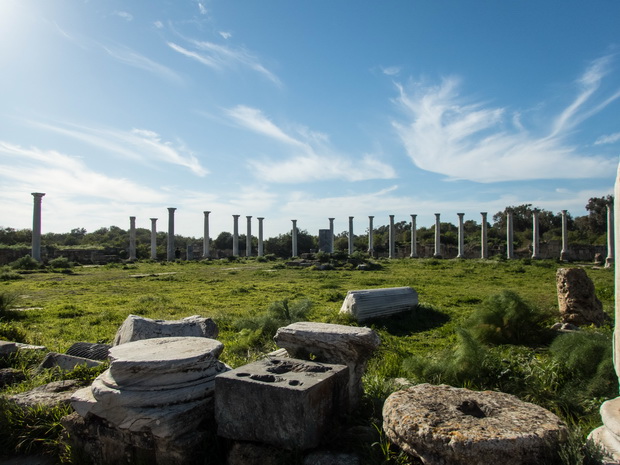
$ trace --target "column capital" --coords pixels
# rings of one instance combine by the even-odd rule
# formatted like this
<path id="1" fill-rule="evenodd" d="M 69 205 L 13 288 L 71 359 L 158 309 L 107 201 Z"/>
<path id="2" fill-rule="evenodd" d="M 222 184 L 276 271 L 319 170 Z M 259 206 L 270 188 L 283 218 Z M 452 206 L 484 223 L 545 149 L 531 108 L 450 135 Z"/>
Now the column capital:
<path id="1" fill-rule="evenodd" d="M 369 215 L 368 217 L 369 219 L 373 219 L 374 217 L 374 215 Z"/>
<path id="2" fill-rule="evenodd" d="M 40 193 L 37 192 L 30 194 L 36 198 L 40 198 L 46 195 L 45 193 Z"/>
<path id="3" fill-rule="evenodd" d="M 232 218 L 238 218 L 242 215 L 236 214 L 231 215 L 234 217 Z"/>
<path id="4" fill-rule="evenodd" d="M 210 211 L 205 211 L 203 212 L 205 216 L 207 216 L 212 212 Z"/>
<path id="5" fill-rule="evenodd" d="M 460 217 L 463 217 L 464 215 L 464 213 L 458 213 L 456 214 Z"/>
<path id="6" fill-rule="evenodd" d="M 251 216 L 246 216 L 247 219 L 251 219 L 253 217 Z"/>
<path id="7" fill-rule="evenodd" d="M 173 212 L 178 208 L 174 207 L 169 207 L 167 209 L 171 212 Z"/>
<path id="8" fill-rule="evenodd" d="M 435 218 L 440 218 L 440 215 L 442 214 L 438 213 L 433 214 L 437 217 Z"/>
<path id="9" fill-rule="evenodd" d="M 391 218 L 392 219 L 396 216 L 392 214 L 388 216 Z"/>
<path id="10" fill-rule="evenodd" d="M 264 220 L 264 217 L 257 217 L 257 220 L 261 221 Z"/>
<path id="11" fill-rule="evenodd" d="M 417 216 L 417 214 L 411 214 L 409 215 L 413 218 L 416 218 Z"/>
<path id="12" fill-rule="evenodd" d="M 157 218 L 150 218 L 151 221 L 155 221 L 159 219 Z"/>

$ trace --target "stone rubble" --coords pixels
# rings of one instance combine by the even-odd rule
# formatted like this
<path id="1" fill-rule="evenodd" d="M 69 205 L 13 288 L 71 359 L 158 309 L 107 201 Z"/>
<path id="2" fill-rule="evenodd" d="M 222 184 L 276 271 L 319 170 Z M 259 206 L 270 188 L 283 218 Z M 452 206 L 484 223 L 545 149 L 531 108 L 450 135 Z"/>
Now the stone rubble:
<path id="1" fill-rule="evenodd" d="M 582 268 L 561 268 L 557 270 L 556 279 L 559 309 L 561 317 L 562 323 L 570 323 L 578 326 L 594 324 L 596 326 L 601 326 L 608 319 L 603 310 L 601 302 L 596 296 L 593 282 Z"/>

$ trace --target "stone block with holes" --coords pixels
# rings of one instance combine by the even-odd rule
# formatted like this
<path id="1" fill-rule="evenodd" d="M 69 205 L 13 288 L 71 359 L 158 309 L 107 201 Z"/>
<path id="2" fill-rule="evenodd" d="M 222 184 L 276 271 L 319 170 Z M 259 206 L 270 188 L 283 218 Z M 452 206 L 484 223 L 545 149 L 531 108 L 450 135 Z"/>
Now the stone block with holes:
<path id="1" fill-rule="evenodd" d="M 238 441 L 250 441 L 268 444 L 290 450 L 302 450 L 314 448 L 320 444 L 322 438 L 340 419 L 347 412 L 348 398 L 348 368 L 344 365 L 328 364 L 288 358 L 276 358 L 270 357 L 218 375 L 215 382 L 215 415 L 219 436 Z"/>

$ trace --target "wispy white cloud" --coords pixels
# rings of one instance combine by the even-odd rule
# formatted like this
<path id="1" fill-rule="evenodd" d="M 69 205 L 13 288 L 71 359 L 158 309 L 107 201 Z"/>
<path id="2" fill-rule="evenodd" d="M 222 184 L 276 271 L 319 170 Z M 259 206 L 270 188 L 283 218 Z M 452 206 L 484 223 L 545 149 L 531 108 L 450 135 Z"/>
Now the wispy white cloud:
<path id="1" fill-rule="evenodd" d="M 221 37 L 223 37 L 225 39 L 230 39 L 232 37 L 232 33 L 224 31 L 220 31 L 219 33 Z"/>
<path id="2" fill-rule="evenodd" d="M 206 8 L 202 2 L 198 2 L 198 5 L 199 11 L 202 15 L 206 15 L 208 12 L 207 8 Z"/>
<path id="3" fill-rule="evenodd" d="M 54 125 L 37 122 L 31 122 L 32 125 L 56 132 L 87 143 L 100 149 L 138 161 L 150 164 L 157 161 L 189 168 L 197 176 L 204 176 L 210 172 L 203 167 L 193 152 L 186 147 L 182 142 L 173 143 L 162 139 L 159 134 L 149 130 L 141 129 L 134 129 L 126 131 L 104 128 L 96 128 L 72 125 Z"/>
<path id="4" fill-rule="evenodd" d="M 393 66 L 389 67 L 381 68 L 383 73 L 386 75 L 390 76 L 394 76 L 399 74 L 401 71 L 401 67 L 396 66 Z"/>
<path id="5" fill-rule="evenodd" d="M 235 48 L 204 41 L 189 40 L 194 49 L 194 51 L 173 42 L 168 42 L 168 46 L 179 53 L 214 69 L 221 70 L 234 68 L 239 66 L 250 69 L 262 75 L 279 86 L 281 82 L 277 76 L 266 68 L 258 59 L 244 48 Z"/>
<path id="6" fill-rule="evenodd" d="M 396 177 L 393 168 L 369 154 L 356 158 L 345 156 L 334 150 L 325 135 L 302 128 L 296 130 L 296 136 L 290 135 L 266 117 L 260 110 L 241 105 L 225 111 L 239 125 L 294 149 L 297 153 L 283 161 L 249 159 L 248 163 L 257 177 L 266 181 L 283 183 L 302 182 L 331 179 L 342 179 L 352 181 L 357 181 L 371 179 L 388 179 Z"/>
<path id="7" fill-rule="evenodd" d="M 183 78 L 173 70 L 166 66 L 156 62 L 145 56 L 125 46 L 115 46 L 100 44 L 101 47 L 113 58 L 125 64 L 150 72 L 170 81 L 178 83 L 183 82 Z"/>
<path id="8" fill-rule="evenodd" d="M 114 15 L 119 17 L 129 22 L 133 20 L 133 15 L 125 11 L 114 11 L 113 14 Z"/>
<path id="9" fill-rule="evenodd" d="M 594 145 L 611 144 L 620 141 L 620 132 L 617 132 L 612 134 L 600 136 L 595 142 Z"/>
<path id="10" fill-rule="evenodd" d="M 158 29 L 162 29 L 164 26 L 162 22 L 158 20 L 153 23 L 156 28 Z"/>
<path id="11" fill-rule="evenodd" d="M 466 103 L 458 93 L 459 79 L 449 77 L 434 87 L 427 87 L 417 84 L 411 92 L 398 85 L 399 97 L 395 100 L 410 118 L 410 122 L 395 122 L 394 126 L 411 159 L 420 168 L 445 175 L 452 179 L 464 179 L 480 182 L 492 182 L 560 178 L 568 179 L 604 177 L 614 170 L 617 162 L 604 157 L 584 153 L 566 142 L 567 134 L 587 118 L 595 114 L 620 97 L 620 91 L 598 102 L 591 102 L 607 70 L 609 58 L 594 61 L 578 81 L 579 90 L 573 101 L 553 119 L 548 135 L 540 136 L 526 129 L 519 114 L 508 115 L 508 109 L 491 107 L 484 102 Z"/>

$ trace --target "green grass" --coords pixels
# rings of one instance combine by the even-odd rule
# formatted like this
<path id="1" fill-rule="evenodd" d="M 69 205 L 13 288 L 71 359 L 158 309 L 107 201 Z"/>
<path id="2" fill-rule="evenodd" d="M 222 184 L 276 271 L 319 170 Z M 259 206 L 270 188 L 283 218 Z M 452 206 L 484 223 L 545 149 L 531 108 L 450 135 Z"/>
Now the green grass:
<path id="1" fill-rule="evenodd" d="M 343 267 L 327 270 L 285 266 L 283 261 L 259 261 L 254 258 L 234 261 L 116 264 L 99 267 L 74 267 L 71 274 L 37 271 L 23 272 L 22 279 L 0 280 L 0 293 L 17 296 L 19 308 L 6 310 L 0 320 L 0 337 L 16 334 L 25 342 L 47 346 L 50 351 L 64 352 L 72 343 L 81 341 L 111 343 L 118 327 L 130 313 L 160 319 L 177 319 L 196 314 L 214 319 L 220 329 L 219 338 L 225 347 L 221 360 L 235 367 L 254 360 L 275 347 L 271 338 L 274 328 L 299 319 L 340 324 L 357 324 L 338 312 L 348 290 L 410 286 L 418 292 L 420 304 L 415 312 L 369 323 L 380 335 L 383 344 L 369 363 L 364 380 L 366 394 L 358 421 L 366 426 L 381 425 L 381 406 L 385 398 L 400 386 L 396 378 L 407 377 L 414 381 L 423 381 L 426 377 L 479 389 L 504 389 L 557 412 L 586 434 L 599 423 L 598 408 L 608 395 L 609 366 L 597 367 L 598 384 L 589 386 L 591 397 L 585 396 L 574 378 L 567 378 L 566 366 L 571 362 L 554 356 L 543 342 L 514 340 L 511 346 L 498 341 L 492 346 L 477 340 L 464 329 L 493 296 L 515 294 L 542 315 L 550 315 L 545 325 L 558 318 L 555 270 L 566 265 L 554 261 L 446 260 L 425 259 L 379 260 L 380 267 L 372 271 L 359 271 Z M 598 296 L 613 323 L 613 270 L 587 267 L 588 276 L 594 281 Z M 384 457 L 379 463 L 403 462 L 394 451 L 385 452 L 386 443 L 378 436 L 373 454 Z M 606 328 L 589 330 L 603 346 L 609 342 L 612 324 Z M 452 371 L 449 377 L 434 366 L 441 363 L 446 356 Z M 597 358 L 596 348 L 581 357 Z M 566 403 L 571 397 L 578 400 L 578 406 Z M 482 364 L 479 370 L 471 361 Z M 358 448 L 370 444 L 353 444 Z"/>

